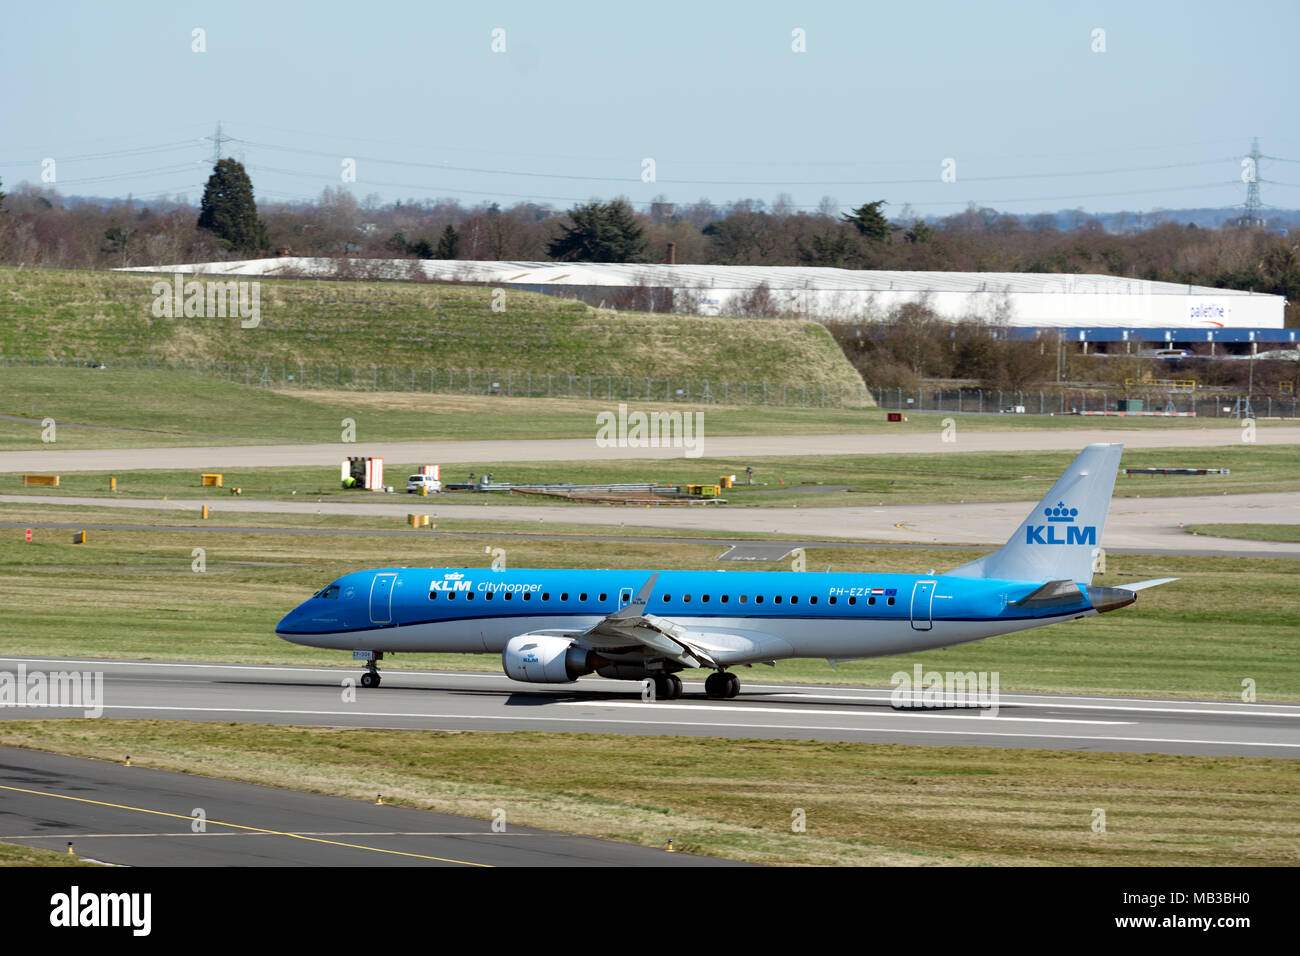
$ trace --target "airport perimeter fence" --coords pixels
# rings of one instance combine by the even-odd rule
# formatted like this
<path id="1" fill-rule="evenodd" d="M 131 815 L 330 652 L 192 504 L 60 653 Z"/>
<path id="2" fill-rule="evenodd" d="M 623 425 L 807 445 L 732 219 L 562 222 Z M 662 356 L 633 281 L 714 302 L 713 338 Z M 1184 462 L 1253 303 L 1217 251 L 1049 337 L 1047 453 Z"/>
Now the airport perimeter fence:
<path id="1" fill-rule="evenodd" d="M 107 361 L 84 361 L 65 359 L 28 359 L 3 355 L 0 366 L 31 367 L 78 367 L 168 371 L 212 377 L 250 386 L 283 390 L 287 389 L 494 395 L 525 397 L 586 399 L 596 401 L 636 401 L 816 408 L 862 407 L 873 402 L 867 386 L 839 387 L 803 383 L 721 382 L 706 378 L 666 379 L 634 376 L 366 366 L 334 366 L 269 362 L 193 362 L 144 358 Z"/>
<path id="2" fill-rule="evenodd" d="M 1300 418 L 1300 403 L 1295 395 L 1239 394 L 1155 391 L 1062 389 L 1058 390 L 993 390 L 969 388 L 872 389 L 877 406 L 888 410 L 957 413 L 1111 416 L 1121 414 L 1129 415 L 1183 417 Z"/>
<path id="3" fill-rule="evenodd" d="M 1142 413 L 1205 417 L 1300 418 L 1297 396 L 1207 394 L 1203 392 L 1126 392 L 1116 389 L 998 390 L 962 387 L 905 389 L 834 387 L 800 383 L 720 382 L 705 378 L 672 379 L 625 376 L 453 369 L 310 365 L 271 361 L 249 362 L 194 362 L 136 358 L 109 361 L 19 357 L 0 355 L 0 367 L 71 367 L 169 371 L 206 376 L 255 387 L 287 389 L 494 395 L 612 401 L 637 401 L 804 408 L 857 408 L 874 405 L 887 410 L 938 412 L 956 414 L 1105 415 L 1125 411 L 1132 415 L 1135 401 L 1140 401 Z"/>

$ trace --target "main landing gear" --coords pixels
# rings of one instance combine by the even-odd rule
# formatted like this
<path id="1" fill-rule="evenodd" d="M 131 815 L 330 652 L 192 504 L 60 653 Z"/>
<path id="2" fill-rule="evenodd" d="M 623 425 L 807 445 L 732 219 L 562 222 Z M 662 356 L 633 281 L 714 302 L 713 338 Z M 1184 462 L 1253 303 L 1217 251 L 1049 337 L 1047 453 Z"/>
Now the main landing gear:
<path id="1" fill-rule="evenodd" d="M 670 674 L 654 677 L 654 691 L 656 700 L 672 700 L 679 699 L 683 692 L 683 684 L 679 677 Z"/>
<path id="2" fill-rule="evenodd" d="M 705 683 L 705 689 L 708 697 L 718 699 L 736 698 L 740 690 L 740 681 L 735 674 L 720 671 L 707 676 Z"/>

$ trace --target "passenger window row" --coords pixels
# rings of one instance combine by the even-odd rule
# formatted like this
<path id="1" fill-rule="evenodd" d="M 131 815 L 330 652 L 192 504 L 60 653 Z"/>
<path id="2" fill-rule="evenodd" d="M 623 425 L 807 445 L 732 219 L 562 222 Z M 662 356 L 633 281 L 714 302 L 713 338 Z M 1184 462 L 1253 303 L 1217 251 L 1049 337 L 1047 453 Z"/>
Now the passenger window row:
<path id="1" fill-rule="evenodd" d="M 786 599 L 782 595 L 774 595 L 771 602 L 780 606 Z M 699 603 L 704 604 L 710 603 L 711 595 L 702 593 L 699 597 Z M 681 595 L 681 603 L 691 603 L 693 597 L 689 592 Z M 755 595 L 752 599 L 754 604 L 763 604 L 765 600 L 765 595 Z M 790 605 L 798 605 L 800 598 L 796 595 L 792 595 L 787 598 Z M 738 603 L 745 604 L 749 602 L 750 597 L 744 594 L 738 596 Z M 809 605 L 817 605 L 819 600 L 817 596 L 809 596 L 807 600 Z M 719 602 L 725 604 L 730 602 L 730 595 L 724 594 L 719 597 Z M 669 603 L 672 599 L 671 594 L 663 594 L 660 599 L 662 603 Z M 856 605 L 858 600 L 856 596 L 850 596 L 846 602 L 851 606 Z M 838 601 L 837 596 L 830 596 L 827 600 L 828 605 L 836 605 Z M 876 597 L 868 597 L 867 604 L 873 606 L 877 603 Z M 887 597 L 887 604 L 891 606 L 895 604 L 895 597 Z"/>
<path id="2" fill-rule="evenodd" d="M 528 601 L 532 600 L 533 592 L 524 591 L 519 593 L 523 601 Z M 501 593 L 505 601 L 509 601 L 513 599 L 515 592 L 506 591 Z M 475 600 L 475 593 L 471 591 L 462 592 L 465 600 Z M 588 601 L 589 594 L 584 592 L 578 595 L 578 600 L 584 604 Z M 496 592 L 484 592 L 483 597 L 489 601 L 494 600 Z M 450 591 L 444 593 L 447 600 L 454 600 L 458 592 Z M 600 593 L 597 600 L 602 604 L 608 600 L 608 593 Z M 429 600 L 436 600 L 440 592 L 432 589 L 429 594 Z M 543 602 L 548 602 L 551 596 L 549 592 L 542 592 L 540 597 Z M 566 603 L 569 599 L 569 595 L 566 591 L 560 595 L 560 600 Z"/>
<path id="3" fill-rule="evenodd" d="M 772 604 L 779 605 L 788 600 L 788 605 L 798 605 L 800 600 L 798 595 L 790 595 L 787 600 L 783 595 L 776 595 L 772 597 Z M 754 604 L 761 605 L 765 602 L 765 595 L 755 595 L 751 598 Z M 700 604 L 710 604 L 711 595 L 703 594 L 698 596 Z M 719 595 L 719 604 L 730 604 L 731 596 L 727 594 Z M 750 595 L 738 595 L 737 602 L 742 605 L 750 602 Z M 681 595 L 681 601 L 688 604 L 692 602 L 692 594 L 686 593 Z M 672 594 L 663 594 L 660 599 L 661 603 L 666 604 L 672 601 Z M 459 592 L 450 591 L 444 592 L 447 600 L 454 600 Z M 520 592 L 521 599 L 529 602 L 532 598 L 532 592 Z M 587 603 L 589 595 L 583 591 L 577 598 L 580 603 Z M 497 592 L 484 592 L 483 597 L 489 601 L 494 600 Z M 810 605 L 818 605 L 818 596 L 809 596 L 806 601 Z M 475 600 L 475 592 L 463 592 L 464 600 Z M 503 599 L 509 601 L 513 599 L 515 592 L 502 592 Z M 549 602 L 551 596 L 549 592 L 541 592 L 540 599 L 544 602 Z M 570 595 L 566 591 L 559 595 L 560 602 L 568 602 Z M 848 605 L 855 606 L 858 602 L 857 596 L 850 596 L 847 600 Z M 867 606 L 873 606 L 877 604 L 876 596 L 867 597 Z M 893 606 L 897 602 L 894 596 L 886 597 L 886 605 Z M 607 593 L 599 593 L 598 602 L 604 604 L 608 598 Z M 826 599 L 829 605 L 837 605 L 837 596 L 831 596 Z M 439 594 L 437 590 L 430 590 L 429 600 L 436 600 Z"/>

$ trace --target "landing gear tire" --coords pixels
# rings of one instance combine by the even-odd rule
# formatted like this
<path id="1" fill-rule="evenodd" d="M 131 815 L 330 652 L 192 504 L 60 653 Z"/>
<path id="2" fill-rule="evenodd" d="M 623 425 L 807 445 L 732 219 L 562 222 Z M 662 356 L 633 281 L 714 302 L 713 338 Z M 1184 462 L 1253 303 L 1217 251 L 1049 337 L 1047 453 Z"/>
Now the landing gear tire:
<path id="1" fill-rule="evenodd" d="M 716 699 L 734 698 L 738 695 L 740 688 L 740 681 L 734 674 L 723 672 L 715 672 L 706 678 L 705 687 L 707 696 Z"/>
<path id="2" fill-rule="evenodd" d="M 654 677 L 655 700 L 672 700 L 681 698 L 683 689 L 681 679 L 673 675 Z"/>
<path id="3" fill-rule="evenodd" d="M 381 677 L 377 670 L 373 668 L 364 672 L 360 679 L 360 685 L 364 688 L 379 688 L 381 681 Z"/>

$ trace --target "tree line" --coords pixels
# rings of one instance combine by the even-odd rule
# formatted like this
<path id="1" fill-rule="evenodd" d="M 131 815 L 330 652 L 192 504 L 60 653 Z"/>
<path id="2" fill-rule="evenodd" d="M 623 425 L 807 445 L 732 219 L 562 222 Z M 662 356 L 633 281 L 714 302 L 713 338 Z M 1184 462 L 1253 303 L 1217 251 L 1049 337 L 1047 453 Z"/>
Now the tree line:
<path id="1" fill-rule="evenodd" d="M 1166 223 L 1116 234 L 1080 211 L 1064 229 L 1052 213 L 1021 217 L 977 206 L 933 221 L 910 215 L 907 208 L 890 217 L 885 199 L 868 200 L 845 214 L 828 197 L 816 211 L 795 209 L 788 197 L 716 205 L 706 199 L 685 205 L 656 201 L 643 213 L 621 199 L 583 203 L 565 211 L 537 203 L 463 205 L 453 200 L 383 202 L 374 195 L 359 201 L 344 188 L 327 187 L 314 202 L 256 204 L 253 186 L 241 164 L 225 158 L 214 167 L 198 209 L 177 199 L 148 202 L 67 199 L 50 188 L 23 184 L 0 200 L 0 262 L 30 266 L 102 268 L 287 254 L 322 257 L 557 261 L 667 262 L 694 264 L 837 267 L 850 269 L 1074 273 L 1098 273 L 1151 280 L 1251 290 L 1288 297 L 1288 325 L 1300 325 L 1300 241 L 1279 231 L 1233 225 L 1209 228 Z"/>

